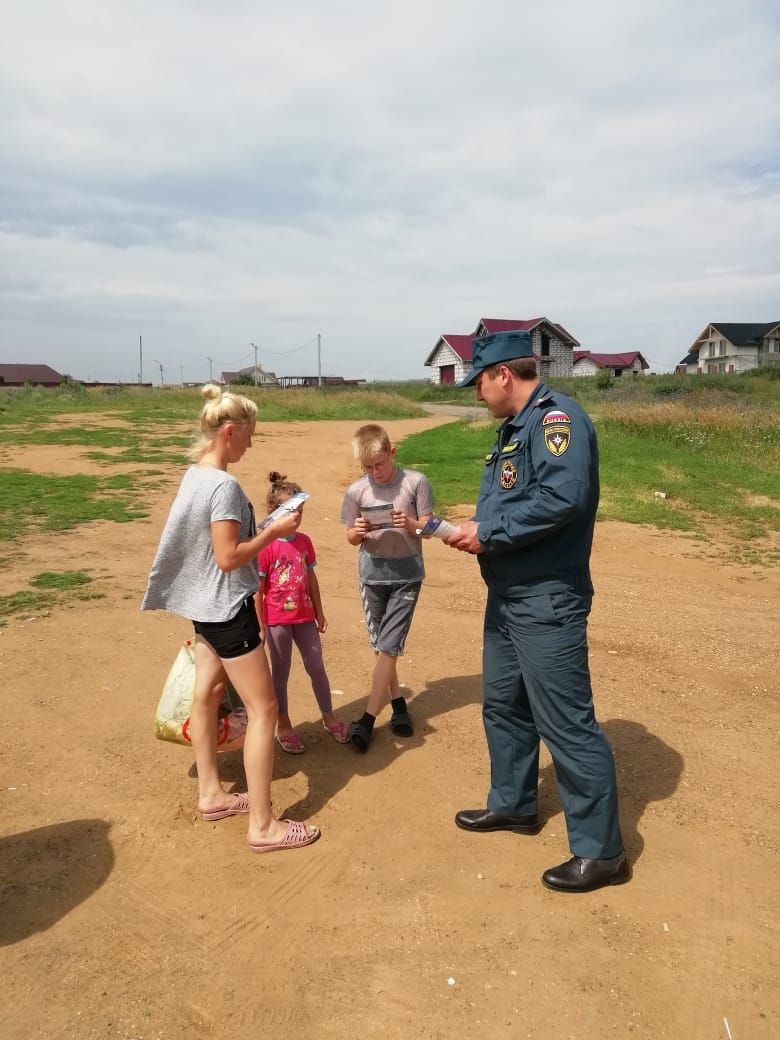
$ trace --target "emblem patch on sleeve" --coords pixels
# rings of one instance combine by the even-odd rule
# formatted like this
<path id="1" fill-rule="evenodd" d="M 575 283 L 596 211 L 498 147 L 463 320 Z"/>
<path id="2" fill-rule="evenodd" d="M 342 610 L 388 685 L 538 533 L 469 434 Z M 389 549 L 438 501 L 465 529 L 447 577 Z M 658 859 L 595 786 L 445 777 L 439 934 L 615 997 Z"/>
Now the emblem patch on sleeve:
<path id="1" fill-rule="evenodd" d="M 508 490 L 514 487 L 517 481 L 517 467 L 509 460 L 505 460 L 502 464 L 500 474 L 500 483 L 502 488 Z"/>
<path id="2" fill-rule="evenodd" d="M 550 453 L 557 457 L 562 456 L 568 449 L 571 439 L 571 419 L 564 411 L 554 410 L 547 413 L 542 419 L 545 445 Z"/>

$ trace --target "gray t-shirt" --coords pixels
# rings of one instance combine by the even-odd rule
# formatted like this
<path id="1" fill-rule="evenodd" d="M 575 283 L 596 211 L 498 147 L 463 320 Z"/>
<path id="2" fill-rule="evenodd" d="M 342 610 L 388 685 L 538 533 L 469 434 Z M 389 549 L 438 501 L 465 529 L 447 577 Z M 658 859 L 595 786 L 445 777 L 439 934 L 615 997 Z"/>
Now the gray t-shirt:
<path id="1" fill-rule="evenodd" d="M 141 610 L 166 609 L 198 622 L 224 622 L 235 616 L 244 601 L 258 590 L 259 580 L 256 558 L 229 573 L 220 570 L 214 557 L 210 525 L 217 521 L 234 520 L 240 523 L 239 541 L 247 540 L 256 533 L 253 508 L 236 479 L 225 471 L 210 467 L 191 466 L 185 473 L 170 511 L 152 567 Z"/>
<path id="2" fill-rule="evenodd" d="M 368 532 L 360 546 L 359 559 L 359 579 L 364 584 L 397 584 L 424 580 L 425 573 L 420 539 L 403 531 L 395 529 L 381 529 Z M 433 512 L 434 504 L 433 493 L 428 477 L 416 471 L 399 468 L 396 477 L 388 484 L 377 483 L 368 473 L 348 486 L 342 505 L 341 522 L 351 528 L 361 514 L 361 507 L 389 504 L 413 517 L 427 516 Z"/>

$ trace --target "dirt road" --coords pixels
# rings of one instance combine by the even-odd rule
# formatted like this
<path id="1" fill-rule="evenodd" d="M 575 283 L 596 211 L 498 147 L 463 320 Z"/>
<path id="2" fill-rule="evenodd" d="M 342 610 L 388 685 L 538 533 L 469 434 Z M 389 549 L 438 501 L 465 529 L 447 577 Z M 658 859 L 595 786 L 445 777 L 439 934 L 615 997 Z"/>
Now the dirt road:
<path id="1" fill-rule="evenodd" d="M 369 755 L 359 756 L 317 729 L 314 698 L 296 661 L 290 699 L 308 750 L 296 758 L 277 751 L 273 796 L 276 811 L 319 823 L 324 837 L 310 849 L 259 858 L 248 854 L 241 818 L 206 825 L 197 817 L 191 751 L 153 740 L 151 723 L 161 684 L 188 626 L 175 616 L 138 613 L 146 575 L 180 470 L 173 466 L 148 521 L 121 526 L 104 523 L 59 536 L 39 536 L 5 553 L 0 593 L 12 592 L 39 570 L 88 569 L 106 598 L 10 623 L 0 634 L 4 747 L 0 768 L 0 928 L 4 989 L 2 1035 L 7 1040 L 49 1038 L 318 1040 L 626 1037 L 721 1040 L 767 1040 L 778 1035 L 777 851 L 777 572 L 740 568 L 707 557 L 689 540 L 620 524 L 599 525 L 593 559 L 597 592 L 590 632 L 596 708 L 615 750 L 621 786 L 621 822 L 635 873 L 631 884 L 576 898 L 548 892 L 538 883 L 541 872 L 569 855 L 550 759 L 543 757 L 540 835 L 467 835 L 452 826 L 456 809 L 484 805 L 488 766 L 480 718 L 481 586 L 474 560 L 434 543 L 426 547 L 428 578 L 401 668 L 418 731 L 410 741 L 395 740 L 383 718 Z M 338 712 L 346 721 L 360 713 L 372 665 L 356 590 L 356 559 L 337 520 L 343 489 L 355 473 L 348 445 L 353 424 L 266 425 L 236 473 L 259 505 L 268 469 L 280 469 L 312 492 L 304 526 L 315 542 L 329 628 L 324 644 Z M 50 472 L 79 470 L 79 449 L 26 450 L 23 464 Z M 387 423 L 395 439 L 444 421 L 438 418 Z M 224 778 L 242 786 L 241 755 L 225 754 Z"/>

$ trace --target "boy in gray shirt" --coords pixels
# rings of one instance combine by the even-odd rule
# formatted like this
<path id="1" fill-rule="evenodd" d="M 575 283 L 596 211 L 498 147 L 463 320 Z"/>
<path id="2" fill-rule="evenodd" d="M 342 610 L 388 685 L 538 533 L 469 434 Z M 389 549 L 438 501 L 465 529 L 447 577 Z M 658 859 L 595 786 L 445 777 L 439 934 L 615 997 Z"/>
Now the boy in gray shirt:
<path id="1" fill-rule="evenodd" d="M 413 734 L 413 724 L 400 689 L 397 673 L 397 658 L 402 655 L 424 576 L 421 539 L 415 533 L 433 513 L 433 492 L 427 477 L 416 471 L 399 468 L 395 463 L 395 450 L 385 429 L 373 423 L 358 428 L 353 438 L 353 450 L 365 473 L 348 487 L 344 497 L 341 519 L 347 528 L 347 541 L 360 549 L 358 563 L 360 590 L 370 641 L 376 657 L 371 689 L 363 716 L 350 726 L 350 741 L 359 752 L 366 752 L 372 739 L 373 727 L 377 716 L 389 699 L 392 705 L 391 728 L 396 736 L 407 737 Z"/>

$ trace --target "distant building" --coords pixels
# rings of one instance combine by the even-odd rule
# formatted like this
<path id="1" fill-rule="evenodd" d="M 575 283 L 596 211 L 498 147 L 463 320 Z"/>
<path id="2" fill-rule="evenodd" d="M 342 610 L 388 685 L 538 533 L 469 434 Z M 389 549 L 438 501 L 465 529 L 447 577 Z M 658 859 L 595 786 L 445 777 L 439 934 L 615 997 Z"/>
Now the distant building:
<path id="1" fill-rule="evenodd" d="M 320 385 L 320 377 L 315 375 L 310 375 L 306 376 L 280 376 L 278 380 L 279 386 L 283 388 L 305 388 L 316 387 Z M 324 386 L 335 386 L 354 387 L 365 383 L 365 379 L 346 379 L 340 376 L 321 376 L 321 384 Z"/>
<path id="2" fill-rule="evenodd" d="M 635 376 L 644 372 L 650 366 L 639 351 L 616 353 L 595 353 L 588 351 L 573 351 L 573 376 L 585 376 L 594 375 L 603 370 L 608 370 L 616 377 L 627 375 Z"/>
<path id="3" fill-rule="evenodd" d="M 19 387 L 30 384 L 46 387 L 57 387 L 61 385 L 64 377 L 49 366 L 44 364 L 0 364 L 0 386 L 11 387 Z"/>
<path id="4" fill-rule="evenodd" d="M 472 370 L 472 339 L 501 331 L 525 330 L 531 333 L 534 354 L 537 360 L 541 378 L 552 376 L 567 376 L 572 374 L 572 359 L 573 349 L 579 346 L 579 342 L 560 325 L 544 317 L 535 319 L 499 319 L 481 318 L 473 334 L 442 334 L 423 364 L 432 368 L 431 382 L 435 384 L 457 384 Z"/>
<path id="5" fill-rule="evenodd" d="M 678 364 L 675 370 L 677 374 L 697 374 L 738 373 L 766 365 L 780 365 L 780 321 L 764 323 L 710 323 L 690 347 L 687 354 Z"/>
<path id="6" fill-rule="evenodd" d="M 253 365 L 236 371 L 230 372 L 222 372 L 220 376 L 220 383 L 226 385 L 238 383 L 242 377 L 248 377 L 254 383 L 259 386 L 266 387 L 278 387 L 279 383 L 275 373 L 264 371 L 260 365 L 256 367 Z"/>

